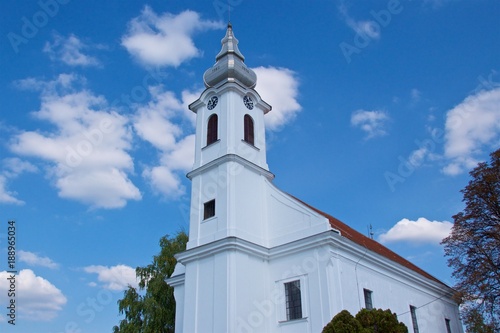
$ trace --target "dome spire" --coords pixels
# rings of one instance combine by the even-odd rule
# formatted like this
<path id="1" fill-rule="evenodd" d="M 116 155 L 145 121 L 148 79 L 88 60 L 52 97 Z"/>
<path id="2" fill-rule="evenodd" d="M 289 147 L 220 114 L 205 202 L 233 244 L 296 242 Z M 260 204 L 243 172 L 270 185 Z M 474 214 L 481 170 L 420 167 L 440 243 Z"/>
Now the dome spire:
<path id="1" fill-rule="evenodd" d="M 216 57 L 216 61 L 217 61 L 225 55 L 231 53 L 232 53 L 237 56 L 243 61 L 244 61 L 244 57 L 241 53 L 238 48 L 238 41 L 234 35 L 232 28 L 232 25 L 229 21 L 227 28 L 225 37 L 221 40 L 222 47 L 221 51 L 219 53 Z"/>
<path id="2" fill-rule="evenodd" d="M 222 46 L 221 50 L 216 57 L 216 63 L 203 74 L 204 81 L 207 88 L 222 84 L 228 82 L 238 82 L 248 88 L 254 88 L 256 84 L 256 74 L 244 64 L 245 58 L 238 48 L 238 41 L 234 35 L 231 23 L 229 21 L 225 35 L 221 42 Z"/>

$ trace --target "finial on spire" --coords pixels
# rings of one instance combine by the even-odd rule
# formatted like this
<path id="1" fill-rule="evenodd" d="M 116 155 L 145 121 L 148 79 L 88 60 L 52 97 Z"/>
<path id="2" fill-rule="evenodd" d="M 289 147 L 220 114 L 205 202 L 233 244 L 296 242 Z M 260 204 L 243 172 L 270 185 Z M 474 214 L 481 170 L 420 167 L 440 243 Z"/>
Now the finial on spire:
<path id="1" fill-rule="evenodd" d="M 216 57 L 216 61 L 217 61 L 226 55 L 231 53 L 235 55 L 241 59 L 243 62 L 245 58 L 239 50 L 238 47 L 238 41 L 234 35 L 232 28 L 232 25 L 229 21 L 225 37 L 221 40 L 222 48 L 218 55 Z"/>
<path id="2" fill-rule="evenodd" d="M 212 87 L 222 82 L 233 81 L 237 81 L 250 88 L 254 88 L 256 84 L 256 74 L 244 64 L 245 58 L 238 48 L 238 41 L 234 35 L 231 22 L 228 22 L 227 30 L 225 35 L 221 42 L 222 46 L 221 50 L 216 57 L 216 64 L 211 68 L 205 72 L 204 77 L 205 85 L 208 87 Z"/>

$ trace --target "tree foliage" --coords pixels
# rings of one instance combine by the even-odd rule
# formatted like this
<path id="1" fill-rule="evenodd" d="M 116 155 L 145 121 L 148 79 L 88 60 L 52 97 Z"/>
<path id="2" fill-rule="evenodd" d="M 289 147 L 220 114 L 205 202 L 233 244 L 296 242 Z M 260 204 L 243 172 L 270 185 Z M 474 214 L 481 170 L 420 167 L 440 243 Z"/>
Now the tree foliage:
<path id="1" fill-rule="evenodd" d="M 450 235 L 442 241 L 448 261 L 448 265 L 453 269 L 453 276 L 458 281 L 455 287 L 458 296 L 464 304 L 463 319 L 467 327 L 479 321 L 478 315 L 482 317 L 486 328 L 490 327 L 493 331 L 500 331 L 500 191 L 500 149 L 491 154 L 491 161 L 481 163 L 469 173 L 472 179 L 462 191 L 466 209 L 453 216 L 454 224 Z"/>
<path id="2" fill-rule="evenodd" d="M 408 333 L 408 329 L 403 323 L 398 321 L 396 314 L 391 312 L 389 309 L 385 310 L 379 309 L 373 309 L 369 310 L 363 309 L 356 314 L 356 318 L 363 328 L 362 333 L 404 333 Z"/>
<path id="3" fill-rule="evenodd" d="M 484 318 L 477 308 L 472 308 L 474 309 L 469 309 L 465 311 L 464 320 L 466 322 L 467 332 L 470 333 L 496 333 L 492 325 L 484 323 Z"/>
<path id="4" fill-rule="evenodd" d="M 407 327 L 402 323 L 397 320 L 397 316 L 389 310 L 375 309 L 361 309 L 354 318 L 346 309 L 342 311 L 333 317 L 332 321 L 325 326 L 322 333 L 408 333 Z"/>
<path id="5" fill-rule="evenodd" d="M 120 321 L 119 326 L 113 326 L 113 333 L 173 333 L 175 325 L 175 301 L 172 287 L 168 286 L 165 280 L 171 276 L 174 270 L 176 263 L 175 254 L 185 250 L 188 237 L 185 232 L 180 232 L 174 237 L 165 236 L 160 239 L 160 245 L 161 249 L 159 254 L 154 256 L 152 263 L 144 267 L 136 267 L 136 275 L 139 280 L 139 291 L 130 286 L 124 293 L 124 298 L 118 301 L 119 310 L 120 314 L 126 315 L 124 319 Z"/>
<path id="6" fill-rule="evenodd" d="M 326 325 L 322 331 L 322 333 L 360 333 L 362 328 L 360 324 L 347 310 L 343 310 L 333 317 L 331 321 Z"/>

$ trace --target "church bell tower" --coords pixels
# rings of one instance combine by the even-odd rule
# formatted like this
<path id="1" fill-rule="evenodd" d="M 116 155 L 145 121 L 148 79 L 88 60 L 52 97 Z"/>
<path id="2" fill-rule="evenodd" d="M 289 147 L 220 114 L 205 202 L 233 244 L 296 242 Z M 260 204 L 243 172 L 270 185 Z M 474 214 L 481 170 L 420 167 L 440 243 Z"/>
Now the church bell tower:
<path id="1" fill-rule="evenodd" d="M 194 168 L 187 176 L 192 182 L 192 191 L 190 221 L 189 248 L 231 236 L 239 237 L 260 243 L 259 239 L 263 236 L 265 226 L 258 224 L 255 220 L 263 220 L 255 214 L 262 204 L 259 185 L 263 178 L 270 180 L 274 177 L 270 172 L 266 160 L 266 145 L 264 115 L 271 110 L 271 106 L 264 101 L 255 90 L 257 79 L 255 72 L 244 64 L 245 59 L 238 47 L 238 41 L 234 36 L 231 24 L 229 24 L 225 36 L 221 41 L 222 47 L 216 58 L 216 63 L 204 73 L 203 79 L 206 89 L 196 101 L 188 106 L 196 115 L 196 135 Z"/>
<path id="2" fill-rule="evenodd" d="M 265 298 L 270 289 L 262 287 L 266 284 L 266 273 L 252 278 L 252 289 L 246 285 L 250 276 L 256 272 L 265 272 L 267 264 L 265 251 L 268 245 L 267 200 L 264 194 L 274 176 L 269 170 L 266 160 L 266 145 L 264 115 L 271 110 L 271 106 L 261 99 L 255 88 L 257 81 L 256 73 L 244 63 L 245 58 L 238 48 L 238 41 L 234 36 L 232 26 L 228 23 L 221 50 L 217 55 L 215 64 L 204 73 L 203 78 L 206 89 L 189 107 L 196 115 L 195 159 L 193 170 L 186 175 L 192 183 L 190 214 L 189 239 L 186 251 L 176 256 L 178 261 L 175 271 L 167 283 L 173 287 L 176 300 L 176 332 L 238 332 L 244 322 L 241 315 L 251 311 L 254 297 Z"/>

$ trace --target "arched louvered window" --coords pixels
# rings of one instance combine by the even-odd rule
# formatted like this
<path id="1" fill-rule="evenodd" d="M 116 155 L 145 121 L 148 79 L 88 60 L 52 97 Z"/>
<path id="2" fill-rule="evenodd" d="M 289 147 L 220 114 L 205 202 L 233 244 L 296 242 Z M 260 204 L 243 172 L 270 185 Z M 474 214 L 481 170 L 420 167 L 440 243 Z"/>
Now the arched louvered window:
<path id="1" fill-rule="evenodd" d="M 244 116 L 244 141 L 245 141 L 250 144 L 254 145 L 254 122 L 251 116 L 247 114 L 247 115 Z"/>
<path id="2" fill-rule="evenodd" d="M 209 117 L 208 121 L 207 130 L 207 145 L 209 145 L 217 141 L 218 139 L 218 118 L 217 114 L 214 114 Z"/>

